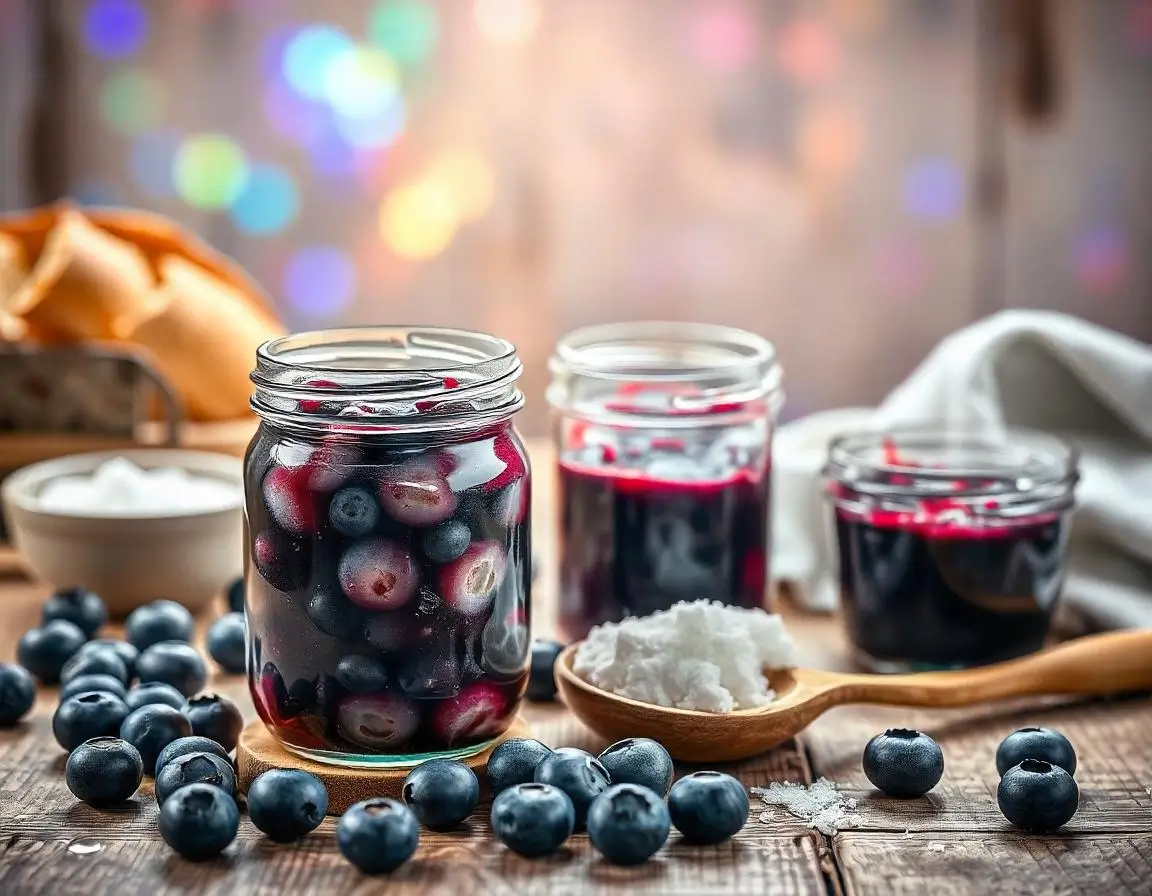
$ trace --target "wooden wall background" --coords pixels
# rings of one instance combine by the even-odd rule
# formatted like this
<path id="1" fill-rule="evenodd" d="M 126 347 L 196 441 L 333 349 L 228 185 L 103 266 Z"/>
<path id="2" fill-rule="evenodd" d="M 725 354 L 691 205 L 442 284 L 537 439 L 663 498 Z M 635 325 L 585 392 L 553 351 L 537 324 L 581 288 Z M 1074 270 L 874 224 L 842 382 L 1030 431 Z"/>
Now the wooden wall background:
<path id="1" fill-rule="evenodd" d="M 1152 341 L 1152 0 L 340 0 L 0 0 L 0 208 L 11 209 L 69 194 L 89 203 L 147 206 L 185 222 L 246 265 L 276 298 L 292 327 L 419 321 L 492 330 L 517 341 L 526 362 L 527 430 L 543 431 L 545 362 L 555 340 L 572 327 L 618 319 L 654 317 L 733 323 L 769 335 L 784 357 L 790 417 L 824 407 L 877 401 L 947 332 L 1004 306 L 1060 309 Z M 362 64 L 318 99 L 300 96 L 302 54 L 289 61 L 291 43 L 307 30 L 347 40 Z M 332 104 L 361 115 L 380 88 L 380 50 L 392 54 L 406 120 L 394 138 L 343 140 Z M 207 134 L 217 151 L 180 183 L 180 151 Z M 445 157 L 458 163 L 443 183 L 428 185 Z M 390 234 L 379 227 L 382 204 L 394 210 Z"/>

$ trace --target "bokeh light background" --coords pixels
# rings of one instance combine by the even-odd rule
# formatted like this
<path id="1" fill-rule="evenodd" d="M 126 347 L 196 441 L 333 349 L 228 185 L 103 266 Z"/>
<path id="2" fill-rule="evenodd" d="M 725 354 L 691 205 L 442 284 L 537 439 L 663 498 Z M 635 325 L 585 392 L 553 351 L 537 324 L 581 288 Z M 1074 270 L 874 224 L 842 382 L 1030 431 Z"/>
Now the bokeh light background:
<path id="1" fill-rule="evenodd" d="M 790 414 L 878 399 L 944 334 L 999 307 L 1022 305 L 1062 309 L 1152 339 L 1152 0 L 1054 1 L 1062 102 L 1059 116 L 1040 127 L 997 109 L 989 170 L 989 121 L 980 104 L 979 4 L 963 0 L 352 0 L 323 4 L 301 0 L 0 0 L 0 206 L 13 207 L 68 194 L 87 204 L 144 206 L 181 220 L 242 262 L 263 283 L 291 327 L 420 322 L 488 329 L 518 342 L 527 365 L 528 429 L 542 430 L 545 362 L 556 338 L 576 325 L 639 317 L 698 319 L 744 325 L 776 340 L 786 366 Z M 1008 185 L 1002 209 L 978 200 L 989 177 Z M 33 132 L 52 146 L 49 163 L 27 158 Z M 27 48 L 55 45 L 51 61 Z"/>

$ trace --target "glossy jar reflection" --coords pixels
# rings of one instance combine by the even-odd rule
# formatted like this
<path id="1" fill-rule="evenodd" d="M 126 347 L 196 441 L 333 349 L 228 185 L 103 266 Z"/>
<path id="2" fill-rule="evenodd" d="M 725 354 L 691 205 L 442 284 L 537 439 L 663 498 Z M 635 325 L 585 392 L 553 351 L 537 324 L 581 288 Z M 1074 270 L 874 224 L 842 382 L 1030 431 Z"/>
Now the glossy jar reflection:
<path id="1" fill-rule="evenodd" d="M 529 646 L 529 469 L 525 450 L 510 421 L 524 400 L 515 385 L 521 367 L 510 344 L 490 336 L 443 329 L 366 328 L 301 334 L 267 344 L 259 351 L 254 408 L 263 420 L 245 458 L 249 560 L 246 582 L 250 688 L 258 713 L 277 739 L 293 751 L 324 762 L 369 766 L 413 764 L 430 757 L 476 753 L 511 724 L 526 683 Z"/>

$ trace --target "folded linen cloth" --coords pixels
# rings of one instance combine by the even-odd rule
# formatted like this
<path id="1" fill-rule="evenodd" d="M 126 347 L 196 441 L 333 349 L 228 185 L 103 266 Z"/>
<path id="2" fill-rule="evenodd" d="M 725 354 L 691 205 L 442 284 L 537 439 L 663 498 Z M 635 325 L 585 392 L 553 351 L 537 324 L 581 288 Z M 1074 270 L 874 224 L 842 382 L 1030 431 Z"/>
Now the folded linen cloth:
<path id="1" fill-rule="evenodd" d="M 1015 310 L 998 313 L 947 337 L 877 409 L 856 408 L 821 413 L 781 426 L 774 447 L 773 574 L 806 607 L 830 612 L 838 606 L 837 548 L 820 476 L 830 439 L 844 431 L 944 422 L 950 428 L 996 434 L 1016 428 L 1041 430 L 1067 439 L 1082 452 L 1063 603 L 1096 628 L 1152 627 L 1152 347 L 1078 319 L 1053 312 Z"/>

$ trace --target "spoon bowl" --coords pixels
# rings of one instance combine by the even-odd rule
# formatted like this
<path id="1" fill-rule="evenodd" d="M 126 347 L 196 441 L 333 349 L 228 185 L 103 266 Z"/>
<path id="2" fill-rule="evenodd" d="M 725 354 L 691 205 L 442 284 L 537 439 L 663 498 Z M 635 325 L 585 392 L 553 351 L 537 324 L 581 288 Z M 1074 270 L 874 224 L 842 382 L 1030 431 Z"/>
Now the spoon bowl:
<path id="1" fill-rule="evenodd" d="M 1019 659 L 974 669 L 894 675 L 849 674 L 804 668 L 765 670 L 776 698 L 766 706 L 720 713 L 663 707 L 618 696 L 594 686 L 576 675 L 573 666 L 580 641 L 568 646 L 556 660 L 555 675 L 558 691 L 571 712 L 593 731 L 610 740 L 645 736 L 661 742 L 675 759 L 691 762 L 730 762 L 758 755 L 797 735 L 825 711 L 840 704 L 863 703 L 924 707 L 958 707 L 1025 695 L 1056 694 L 1100 695 L 1152 688 L 1152 630 L 1137 630 L 1084 637 Z"/>

